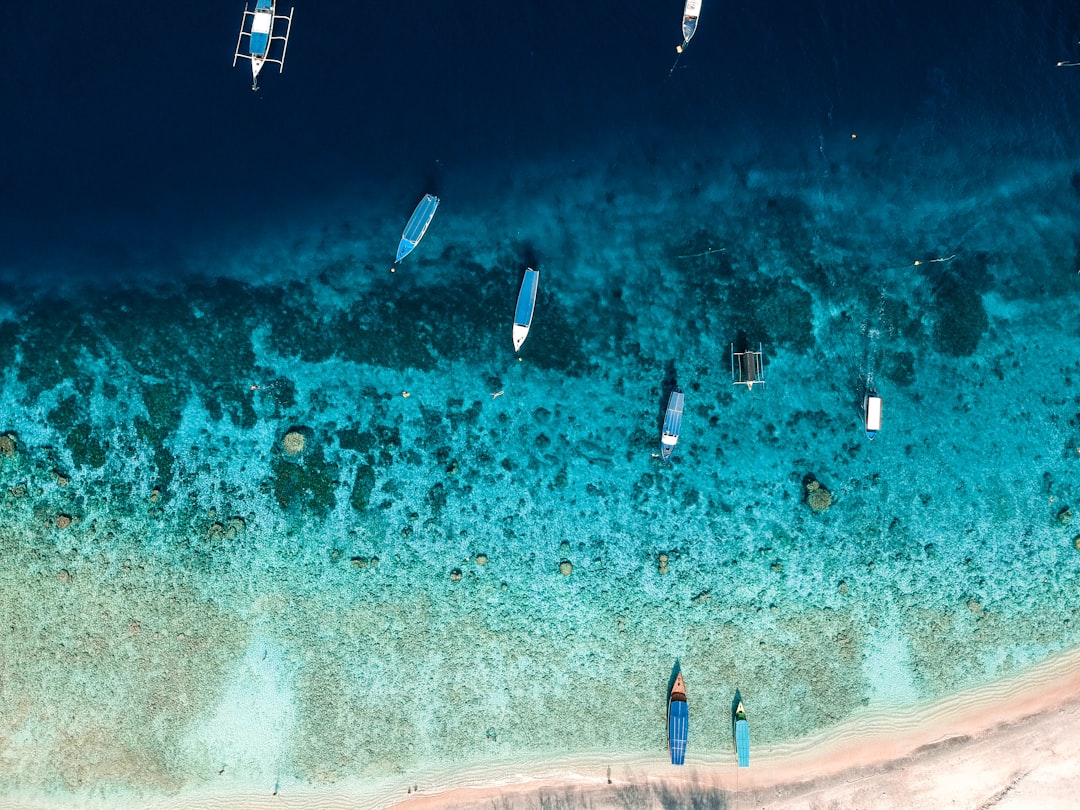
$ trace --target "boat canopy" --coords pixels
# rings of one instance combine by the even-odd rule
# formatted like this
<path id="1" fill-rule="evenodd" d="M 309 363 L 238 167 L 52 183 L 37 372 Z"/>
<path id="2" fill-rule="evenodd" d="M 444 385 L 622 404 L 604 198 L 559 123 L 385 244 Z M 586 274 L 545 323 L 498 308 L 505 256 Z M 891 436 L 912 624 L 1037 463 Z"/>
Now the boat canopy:
<path id="1" fill-rule="evenodd" d="M 683 415 L 684 395 L 681 391 L 675 390 L 670 394 L 663 427 L 661 441 L 662 458 L 666 461 L 670 458 L 671 453 L 678 440 L 681 428 L 681 423 Z"/>
<path id="2" fill-rule="evenodd" d="M 254 56 L 264 56 L 269 48 L 274 19 L 274 13 L 270 0 L 258 0 L 252 22 L 250 41 L 250 53 Z"/>
<path id="3" fill-rule="evenodd" d="M 744 768 L 749 766 L 749 754 L 750 750 L 749 731 L 748 721 L 744 717 L 735 721 L 735 740 L 738 763 L 738 766 Z"/>
<path id="4" fill-rule="evenodd" d="M 685 699 L 680 700 L 672 699 L 669 708 L 669 744 L 671 755 L 671 761 L 673 765 L 684 765 L 686 748 L 688 736 L 688 708 Z"/>
<path id="5" fill-rule="evenodd" d="M 881 429 L 881 419 L 882 401 L 876 392 L 872 391 L 867 394 L 866 403 L 866 431 L 875 433 Z"/>
<path id="6" fill-rule="evenodd" d="M 525 272 L 520 289 L 514 319 L 514 324 L 530 327 L 534 312 L 539 273 L 530 267 Z"/>

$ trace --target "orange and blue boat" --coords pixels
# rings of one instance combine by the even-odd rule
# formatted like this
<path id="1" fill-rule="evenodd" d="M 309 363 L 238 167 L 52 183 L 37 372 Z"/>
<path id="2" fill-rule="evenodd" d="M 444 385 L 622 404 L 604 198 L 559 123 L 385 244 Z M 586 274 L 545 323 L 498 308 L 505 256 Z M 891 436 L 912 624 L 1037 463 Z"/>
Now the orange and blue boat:
<path id="1" fill-rule="evenodd" d="M 688 734 L 688 709 L 686 700 L 685 685 L 681 672 L 677 676 L 669 694 L 668 713 L 668 725 L 669 747 L 671 755 L 671 761 L 673 765 L 684 765 Z"/>

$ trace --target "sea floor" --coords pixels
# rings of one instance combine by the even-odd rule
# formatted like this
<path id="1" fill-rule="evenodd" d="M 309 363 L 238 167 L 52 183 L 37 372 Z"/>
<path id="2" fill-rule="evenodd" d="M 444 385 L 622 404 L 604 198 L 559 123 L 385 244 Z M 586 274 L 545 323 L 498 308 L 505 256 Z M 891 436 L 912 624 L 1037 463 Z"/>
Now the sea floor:
<path id="1" fill-rule="evenodd" d="M 423 770 L 587 752 L 665 753 L 665 693 L 677 665 L 685 676 L 692 720 L 688 754 L 729 750 L 731 701 L 739 688 L 758 744 L 780 743 L 886 706 L 909 706 L 1014 674 L 1080 642 L 1076 593 L 1080 456 L 1080 340 L 1072 294 L 1080 283 L 1078 162 L 1001 145 L 969 154 L 862 133 L 775 148 L 699 149 L 690 160 L 641 141 L 486 174 L 445 172 L 439 210 L 421 246 L 391 273 L 399 232 L 423 189 L 327 206 L 250 237 L 255 251 L 197 246 L 172 269 L 151 267 L 144 280 L 10 285 L 3 310 L 0 469 L 0 793 L 102 794 L 210 789 L 223 774 L 250 786 L 329 785 L 345 779 L 409 778 Z M 535 324 L 519 356 L 511 349 L 511 320 L 524 266 L 541 269 Z M 674 384 L 687 394 L 682 433 L 670 466 L 658 459 L 662 407 Z M 731 385 L 731 343 L 762 344 L 766 384 L 749 390 Z M 864 435 L 861 402 L 869 381 L 884 398 L 883 430 L 872 442 Z M 810 508 L 808 483 L 829 491 L 827 509 Z"/>

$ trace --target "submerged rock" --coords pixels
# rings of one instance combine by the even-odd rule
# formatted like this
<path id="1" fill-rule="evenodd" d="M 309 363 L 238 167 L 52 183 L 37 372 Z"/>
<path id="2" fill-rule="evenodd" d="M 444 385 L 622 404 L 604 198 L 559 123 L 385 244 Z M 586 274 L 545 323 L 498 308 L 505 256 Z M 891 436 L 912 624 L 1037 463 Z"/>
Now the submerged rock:
<path id="1" fill-rule="evenodd" d="M 804 480 L 806 501 L 812 510 L 816 512 L 821 512 L 827 510 L 831 505 L 832 499 L 831 492 L 820 483 L 812 474 L 808 474 Z"/>
<path id="2" fill-rule="evenodd" d="M 0 436 L 0 456 L 5 457 L 11 457 L 15 455 L 17 451 L 17 441 L 14 435 L 10 433 L 6 433 Z"/>
<path id="3" fill-rule="evenodd" d="M 564 576 L 569 576 L 573 570 L 573 566 L 571 562 L 567 560 L 560 561 L 559 567 L 560 573 Z"/>

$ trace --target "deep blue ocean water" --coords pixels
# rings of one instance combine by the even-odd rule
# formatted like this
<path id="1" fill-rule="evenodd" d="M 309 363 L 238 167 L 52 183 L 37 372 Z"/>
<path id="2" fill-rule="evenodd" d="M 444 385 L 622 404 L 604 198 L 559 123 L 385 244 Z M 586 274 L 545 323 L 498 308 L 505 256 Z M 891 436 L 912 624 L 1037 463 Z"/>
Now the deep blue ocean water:
<path id="1" fill-rule="evenodd" d="M 752 717 L 755 746 L 787 742 L 864 712 L 893 711 L 1009 675 L 1079 643 L 1075 589 L 1080 543 L 1072 513 L 1080 483 L 1080 339 L 1073 302 L 1080 275 L 1080 67 L 1080 12 L 1066 3 L 847 3 L 728 5 L 704 0 L 699 33 L 676 63 L 681 4 L 420 2 L 408 6 L 298 2 L 284 72 L 266 68 L 254 93 L 246 63 L 230 68 L 242 3 L 165 9 L 110 2 L 55 11 L 24 4 L 5 9 L 0 64 L 5 160 L 0 167 L 0 434 L 0 609 L 0 797 L 376 784 L 392 792 L 430 772 L 489 760 L 510 771 L 556 755 L 665 757 L 664 689 L 677 662 L 687 678 L 692 733 L 687 760 L 730 750 L 726 707 L 739 687 Z M 518 283 L 530 263 L 542 271 L 534 326 L 519 356 L 509 342 Z M 421 245 L 390 273 L 402 227 L 425 192 L 443 200 Z M 674 384 L 687 393 L 683 432 L 670 467 L 657 459 L 663 403 Z M 761 343 L 767 384 L 750 391 L 731 385 L 731 345 Z M 884 396 L 884 429 L 871 443 L 862 428 L 861 398 L 869 384 Z M 827 510 L 810 509 L 811 481 L 831 492 Z M 386 683 L 409 698 L 387 711 Z"/>
<path id="2" fill-rule="evenodd" d="M 286 74 L 265 77 L 261 94 L 237 94 L 245 70 L 228 70 L 239 11 L 223 3 L 172 10 L 109 1 L 56 14 L 25 5 L 9 9 L 3 29 L 5 160 L 2 181 L 3 265 L 40 274 L 45 262 L 69 274 L 124 268 L 144 275 L 146 254 L 181 263 L 189 247 L 241 246 L 247 235 L 329 215 L 342 216 L 427 189 L 447 170 L 460 172 L 458 197 L 499 171 L 524 171 L 539 155 L 592 158 L 616 137 L 639 141 L 659 161 L 665 148 L 737 150 L 748 137 L 786 151 L 818 134 L 829 137 L 869 128 L 898 133 L 933 127 L 940 141 L 985 140 L 999 130 L 1019 134 L 1040 148 L 1072 134 L 1076 83 L 1068 71 L 1049 70 L 1057 60 L 1078 57 L 1076 11 L 1066 3 L 954 5 L 948 12 L 931 2 L 776 4 L 704 10 L 700 36 L 669 77 L 681 10 L 652 4 L 550 2 L 506 10 L 500 3 L 420 1 L 404 12 L 390 5 L 338 3 L 300 4 Z M 674 169 L 668 182 L 687 183 Z"/>

